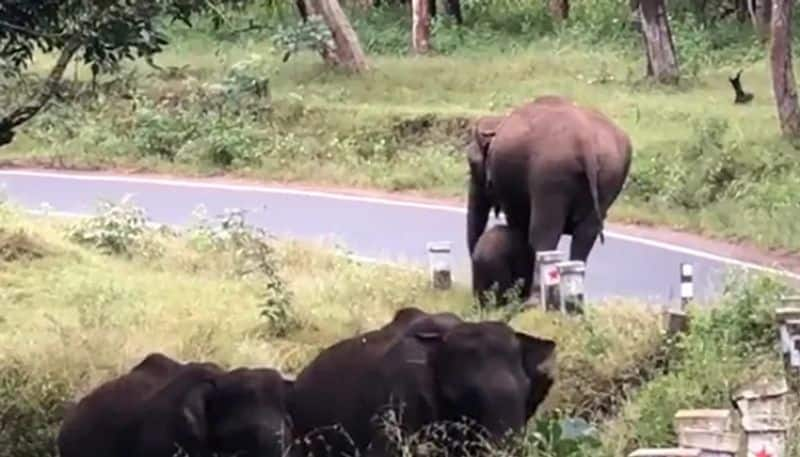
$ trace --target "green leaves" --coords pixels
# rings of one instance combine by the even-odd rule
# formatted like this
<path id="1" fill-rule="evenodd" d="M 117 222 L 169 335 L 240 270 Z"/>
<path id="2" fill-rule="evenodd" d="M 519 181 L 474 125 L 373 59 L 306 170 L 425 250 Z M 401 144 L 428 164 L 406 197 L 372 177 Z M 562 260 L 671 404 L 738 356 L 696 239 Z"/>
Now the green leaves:
<path id="1" fill-rule="evenodd" d="M 82 60 L 96 73 L 116 70 L 120 62 L 159 53 L 168 42 L 163 29 L 164 23 L 182 22 L 191 28 L 191 16 L 209 10 L 213 5 L 210 0 L 44 0 L 37 1 L 10 0 L 0 4 L 0 68 L 8 74 L 27 68 L 36 50 L 47 52 L 62 49 L 71 37 L 79 37 L 82 45 Z"/>
<path id="2" fill-rule="evenodd" d="M 590 448 L 596 448 L 601 444 L 597 436 L 597 429 L 581 418 L 565 418 L 561 419 L 551 418 L 540 418 L 535 421 L 533 432 L 530 436 L 532 440 L 534 455 L 550 457 L 581 457 L 589 453 Z"/>

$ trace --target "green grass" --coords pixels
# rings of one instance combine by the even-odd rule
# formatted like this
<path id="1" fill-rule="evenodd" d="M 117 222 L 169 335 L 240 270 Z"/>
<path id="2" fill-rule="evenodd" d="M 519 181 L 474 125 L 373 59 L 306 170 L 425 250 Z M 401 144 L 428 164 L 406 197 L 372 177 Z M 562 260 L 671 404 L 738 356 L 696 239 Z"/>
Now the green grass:
<path id="1" fill-rule="evenodd" d="M 544 6 L 510 2 L 507 12 L 476 5 L 468 6 L 469 25 L 459 31 L 446 20 L 436 22 L 434 41 L 440 54 L 419 58 L 407 56 L 407 17 L 379 11 L 367 16 L 352 16 L 374 70 L 357 78 L 324 68 L 317 56 L 304 51 L 283 64 L 271 39 L 274 30 L 232 38 L 200 21 L 195 30 L 173 29 L 171 45 L 157 59 L 159 66 L 181 68 L 163 76 L 141 63 L 126 66 L 121 76 L 106 78 L 97 98 L 86 94 L 86 84 L 68 84 L 64 101 L 35 119 L 14 142 L 0 153 L 0 160 L 60 166 L 122 167 L 194 174 L 225 173 L 281 181 L 297 181 L 420 192 L 437 196 L 464 196 L 467 170 L 463 149 L 467 124 L 481 114 L 501 112 L 541 94 L 559 93 L 604 110 L 631 135 L 635 148 L 633 165 L 627 188 L 610 213 L 611 220 L 659 224 L 770 248 L 800 250 L 800 231 L 793 222 L 800 208 L 796 196 L 800 191 L 800 171 L 797 149 L 779 136 L 767 59 L 745 23 L 704 27 L 685 12 L 689 5 L 679 4 L 673 26 L 685 78 L 678 88 L 658 88 L 641 80 L 644 65 L 635 32 L 621 26 L 625 13 L 623 3 L 596 0 L 575 5 L 570 24 L 560 29 L 549 23 Z M 757 95 L 748 106 L 733 105 L 733 93 L 726 78 L 742 67 L 745 88 Z M 245 90 L 248 83 L 268 77 L 271 98 L 260 98 Z M 32 71 L 42 73 L 53 61 L 52 55 L 36 58 Z M 282 10 L 283 19 L 254 16 L 272 24 L 291 24 L 291 10 Z M 244 13 L 230 13 L 231 30 L 246 21 Z M 3 92 L 7 101 L 25 92 L 16 89 Z M 77 68 L 78 81 L 88 81 L 87 68 Z M 220 96 L 218 84 L 227 84 L 230 93 Z"/>
<path id="2" fill-rule="evenodd" d="M 161 351 L 177 358 L 211 360 L 226 366 L 253 365 L 272 366 L 294 374 L 321 349 L 337 340 L 383 325 L 400 307 L 417 306 L 427 310 L 450 310 L 470 319 L 497 318 L 501 313 L 475 311 L 468 290 L 433 291 L 422 272 L 356 263 L 338 254 L 332 246 L 275 239 L 265 246 L 243 235 L 248 229 L 215 232 L 212 224 L 177 234 L 140 228 L 141 214 L 111 206 L 100 216 L 80 222 L 24 215 L 14 208 L 0 205 L 0 349 L 0 408 L 8 425 L 0 429 L 0 457 L 50 456 L 53 435 L 59 424 L 63 401 L 77 399 L 100 382 L 122 372 L 150 351 Z M 665 345 L 657 317 L 639 302 L 594 303 L 583 319 L 532 310 L 514 316 L 510 322 L 515 328 L 558 341 L 558 383 L 544 404 L 544 416 L 560 411 L 592 420 L 600 427 L 604 455 L 617 455 L 638 445 L 668 444 L 674 437 L 668 426 L 677 407 L 726 407 L 729 392 L 758 375 L 780 373 L 780 358 L 774 350 L 771 309 L 784 288 L 768 278 L 735 281 L 716 311 L 693 310 L 693 332 L 673 345 Z M 243 269 L 269 264 L 255 273 L 243 274 Z M 233 241 L 220 241 L 219 233 L 231 235 Z"/>

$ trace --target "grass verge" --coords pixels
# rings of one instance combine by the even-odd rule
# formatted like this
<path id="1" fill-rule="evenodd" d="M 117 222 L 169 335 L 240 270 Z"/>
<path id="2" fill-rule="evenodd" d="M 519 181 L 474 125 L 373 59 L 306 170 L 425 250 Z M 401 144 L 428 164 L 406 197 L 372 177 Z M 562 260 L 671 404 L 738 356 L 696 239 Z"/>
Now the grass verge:
<path id="1" fill-rule="evenodd" d="M 148 351 L 162 351 L 178 358 L 212 360 L 225 366 L 266 365 L 294 373 L 325 345 L 382 324 L 404 305 L 452 311 L 471 319 L 501 315 L 475 311 L 467 290 L 433 291 L 420 273 L 375 265 L 362 265 L 341 256 L 332 247 L 279 240 L 262 243 L 239 215 L 229 214 L 221 221 L 202 220 L 187 232 L 148 229 L 146 215 L 125 203 L 105 206 L 98 216 L 78 222 L 24 215 L 11 206 L 0 206 L 0 229 L 15 236 L 0 236 L 0 252 L 29 253 L 0 257 L 0 349 L 0 418 L 0 457 L 50 456 L 64 401 L 76 399 L 98 383 L 129 368 Z M 676 407 L 725 406 L 728 392 L 757 375 L 781 371 L 772 344 L 771 309 L 781 288 L 768 279 L 736 282 L 716 311 L 694 310 L 693 332 L 676 343 L 665 346 L 657 318 L 638 303 L 599 303 L 582 318 L 572 318 L 530 310 L 512 317 L 511 324 L 518 329 L 556 339 L 559 345 L 558 382 L 542 413 L 585 417 L 600 427 L 604 452 L 616 455 L 637 445 L 660 445 L 672 439 L 667 426 Z"/>
<path id="2" fill-rule="evenodd" d="M 619 32 L 622 3 L 599 0 L 575 7 L 572 24 L 562 29 L 546 25 L 546 11 L 540 4 L 499 19 L 485 11 L 467 11 L 468 17 L 485 17 L 486 23 L 470 23 L 463 31 L 437 21 L 435 39 L 441 54 L 423 58 L 404 57 L 406 17 L 377 12 L 354 20 L 375 69 L 362 77 L 349 77 L 322 67 L 317 56 L 302 52 L 284 64 L 268 32 L 230 37 L 211 30 L 202 20 L 195 30 L 172 29 L 172 44 L 157 60 L 168 71 L 158 72 L 144 65 L 127 65 L 119 76 L 101 79 L 98 91 L 87 91 L 88 69 L 76 68 L 76 80 L 65 84 L 62 100 L 28 126 L 23 135 L 0 155 L 6 162 L 58 166 L 143 169 L 194 174 L 223 173 L 282 181 L 298 181 L 421 192 L 439 196 L 464 196 L 467 170 L 463 149 L 467 124 L 479 114 L 500 112 L 542 93 L 559 93 L 602 109 L 630 133 L 636 150 L 629 184 L 610 215 L 613 220 L 664 225 L 732 240 L 746 240 L 761 247 L 797 251 L 800 247 L 800 232 L 793 223 L 799 208 L 800 169 L 795 145 L 780 139 L 765 52 L 738 28 L 727 25 L 715 29 L 719 36 L 701 36 L 705 29 L 688 19 L 676 19 L 675 29 L 686 78 L 677 88 L 657 88 L 641 81 L 643 63 L 631 31 Z M 727 76 L 744 67 L 744 87 L 757 95 L 750 105 L 735 105 Z M 9 105 L 31 87 L 23 83 L 3 92 Z M 45 55 L 35 62 L 34 72 L 46 70 L 52 60 Z M 231 29 L 245 23 L 248 17 L 230 13 Z M 589 37 L 608 36 L 603 45 L 587 45 Z M 537 24 L 530 39 L 521 23 Z M 267 84 L 269 93 L 252 89 Z M 724 45 L 729 39 L 740 48 Z"/>

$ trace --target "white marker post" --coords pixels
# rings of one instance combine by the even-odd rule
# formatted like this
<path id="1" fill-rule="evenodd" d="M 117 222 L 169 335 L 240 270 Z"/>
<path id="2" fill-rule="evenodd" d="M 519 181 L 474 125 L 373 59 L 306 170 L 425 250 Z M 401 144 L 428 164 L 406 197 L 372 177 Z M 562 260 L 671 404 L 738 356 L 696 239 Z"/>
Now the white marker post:
<path id="1" fill-rule="evenodd" d="M 686 305 L 694 299 L 693 274 L 693 265 L 689 263 L 680 263 L 680 280 L 681 306 L 681 310 L 685 310 Z"/>
<path id="2" fill-rule="evenodd" d="M 774 383 L 761 382 L 750 388 L 742 390 L 733 397 L 742 417 L 742 427 L 745 431 L 746 441 L 746 457 L 783 457 L 785 453 L 789 420 L 787 412 L 786 395 L 789 391 L 785 378 Z"/>
<path id="3" fill-rule="evenodd" d="M 450 257 L 451 253 L 451 243 L 447 241 L 439 241 L 437 242 L 431 242 L 427 243 L 427 249 L 429 256 L 429 264 L 432 286 L 435 289 L 446 290 L 452 286 L 452 278 Z"/>
<path id="4" fill-rule="evenodd" d="M 739 435 L 732 432 L 731 410 L 723 409 L 701 409 L 697 410 L 679 410 L 674 417 L 675 427 L 678 437 L 678 445 L 683 448 L 692 448 L 701 450 L 701 457 L 735 457 L 739 448 Z"/>
<path id="5" fill-rule="evenodd" d="M 574 313 L 583 314 L 583 310 L 585 303 L 585 290 L 584 286 L 585 272 L 585 263 L 582 261 L 564 261 L 556 264 L 560 279 L 559 286 L 559 293 L 560 309 L 562 313 Z"/>
<path id="6" fill-rule="evenodd" d="M 781 307 L 776 309 L 776 322 L 778 326 L 781 350 L 783 354 L 786 367 L 796 371 L 800 369 L 800 297 L 783 297 L 781 300 Z"/>
<path id="7" fill-rule="evenodd" d="M 560 277 L 556 264 L 565 260 L 565 254 L 561 250 L 536 252 L 536 267 L 534 277 L 534 287 L 538 285 L 540 292 L 540 307 L 546 311 L 560 309 L 559 289 Z"/>

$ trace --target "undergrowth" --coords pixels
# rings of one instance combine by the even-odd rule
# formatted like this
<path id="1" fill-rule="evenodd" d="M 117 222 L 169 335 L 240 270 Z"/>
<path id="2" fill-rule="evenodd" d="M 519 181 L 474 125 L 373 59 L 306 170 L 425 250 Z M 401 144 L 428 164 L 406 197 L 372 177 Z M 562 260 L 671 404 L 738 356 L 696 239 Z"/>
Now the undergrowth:
<path id="1" fill-rule="evenodd" d="M 692 309 L 690 333 L 667 345 L 657 317 L 640 304 L 624 302 L 595 303 L 579 318 L 532 310 L 510 315 L 503 311 L 476 311 L 467 290 L 434 291 L 422 273 L 354 262 L 325 245 L 310 245 L 273 238 L 247 223 L 244 212 L 234 210 L 213 218 L 198 210 L 197 222 L 182 230 L 155 227 L 131 201 L 122 201 L 81 222 L 28 216 L 7 205 L 0 205 L 0 226 L 5 233 L 22 233 L 37 246 L 47 246 L 47 255 L 9 258 L 13 268 L 0 264 L 0 348 L 0 387 L 0 456 L 27 457 L 53 455 L 53 438 L 66 404 L 77 399 L 100 382 L 127 370 L 147 352 L 160 351 L 181 359 L 210 360 L 228 367 L 247 365 L 271 366 L 295 373 L 322 348 L 342 338 L 380 326 L 400 307 L 420 306 L 429 311 L 454 311 L 469 319 L 504 319 L 521 331 L 555 339 L 558 344 L 557 382 L 525 440 L 531 455 L 588 455 L 595 438 L 602 452 L 616 455 L 640 445 L 667 445 L 672 440 L 671 417 L 681 407 L 727 407 L 731 391 L 761 374 L 773 374 L 781 370 L 772 325 L 772 307 L 785 288 L 769 278 L 736 279 L 714 310 Z M 159 254 L 133 241 L 126 251 L 103 248 L 130 239 L 131 228 L 140 226 Z M 69 235 L 79 227 L 106 227 L 101 244 Z"/>

